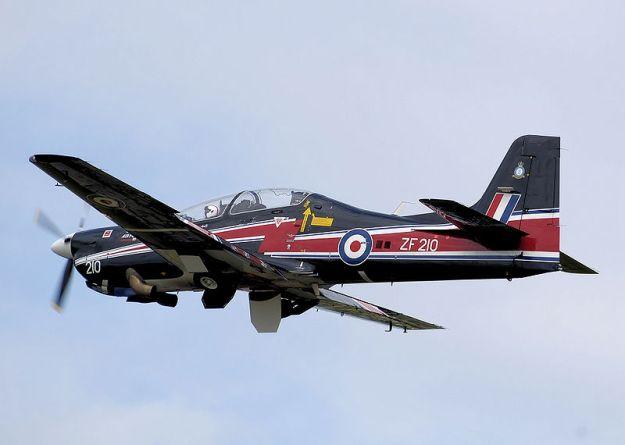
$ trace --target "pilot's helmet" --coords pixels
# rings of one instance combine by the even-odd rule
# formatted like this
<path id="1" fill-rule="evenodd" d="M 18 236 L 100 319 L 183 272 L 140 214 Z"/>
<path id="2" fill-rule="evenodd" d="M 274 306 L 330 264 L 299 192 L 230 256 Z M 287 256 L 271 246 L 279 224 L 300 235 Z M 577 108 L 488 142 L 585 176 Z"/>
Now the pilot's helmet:
<path id="1" fill-rule="evenodd" d="M 206 219 L 207 218 L 212 218 L 218 216 L 219 212 L 219 208 L 215 205 L 210 204 L 212 205 L 207 205 L 204 210 Z"/>

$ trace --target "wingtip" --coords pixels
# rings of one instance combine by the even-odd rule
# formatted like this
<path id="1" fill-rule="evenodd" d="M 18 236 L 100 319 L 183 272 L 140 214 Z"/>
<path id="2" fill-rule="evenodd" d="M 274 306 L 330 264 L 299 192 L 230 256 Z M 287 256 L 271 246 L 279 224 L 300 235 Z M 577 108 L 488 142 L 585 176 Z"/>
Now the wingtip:
<path id="1" fill-rule="evenodd" d="M 55 157 L 57 157 L 60 155 L 46 154 L 34 154 L 29 157 L 29 161 L 34 164 L 36 165 L 44 162 L 48 162 Z"/>
<path id="2" fill-rule="evenodd" d="M 52 302 L 51 305 L 54 311 L 60 314 L 61 312 L 62 314 L 63 310 L 62 306 L 58 305 L 56 302 Z"/>
<path id="3" fill-rule="evenodd" d="M 29 161 L 34 164 L 46 163 L 64 160 L 79 160 L 81 159 L 71 156 L 55 154 L 34 154 L 29 157 Z"/>

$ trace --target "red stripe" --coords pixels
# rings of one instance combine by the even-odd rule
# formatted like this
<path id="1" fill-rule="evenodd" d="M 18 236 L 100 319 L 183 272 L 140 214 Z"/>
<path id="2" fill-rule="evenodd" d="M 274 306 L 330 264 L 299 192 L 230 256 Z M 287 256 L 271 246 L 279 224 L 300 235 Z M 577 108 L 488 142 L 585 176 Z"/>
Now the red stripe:
<path id="1" fill-rule="evenodd" d="M 490 217 L 493 217 L 496 211 L 496 210 L 500 203 L 502 199 L 503 195 L 503 193 L 496 193 L 487 211 L 486 215 Z"/>
<path id="2" fill-rule="evenodd" d="M 450 236 L 448 232 L 444 231 L 436 233 L 426 231 L 406 229 L 406 232 L 373 235 L 374 252 L 414 252 L 425 251 L 429 252 L 419 240 L 426 239 L 437 239 L 436 252 L 443 253 L 449 251 L 488 251 L 489 249 L 473 240 L 462 237 Z M 510 250 L 545 251 L 559 251 L 559 245 L 558 218 L 523 220 L 520 228 L 529 235 L 523 237 L 520 246 Z M 269 244 L 261 246 L 260 253 L 269 251 L 282 252 L 337 252 L 340 238 L 312 239 L 303 238 L 289 242 L 291 248 L 287 249 L 287 234 L 277 234 L 266 237 L 265 244 L 270 238 L 274 240 Z M 376 241 L 382 241 L 384 245 L 380 248 L 375 248 Z M 389 250 L 383 247 L 387 241 L 391 244 Z M 409 243 L 405 242 L 407 238 L 413 238 L 415 242 Z"/>
<path id="3" fill-rule="evenodd" d="M 519 249 L 526 251 L 551 251 L 556 252 L 560 250 L 560 241 L 559 218 L 554 218 L 550 219 L 521 220 L 520 229 L 529 234 L 522 238 Z"/>

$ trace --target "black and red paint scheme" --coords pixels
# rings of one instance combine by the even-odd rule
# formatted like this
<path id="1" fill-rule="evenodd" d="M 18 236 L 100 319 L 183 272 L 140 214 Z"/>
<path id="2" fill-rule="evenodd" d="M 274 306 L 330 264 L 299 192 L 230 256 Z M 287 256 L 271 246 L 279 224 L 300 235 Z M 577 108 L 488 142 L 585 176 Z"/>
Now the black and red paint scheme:
<path id="1" fill-rule="evenodd" d="M 249 293 L 251 319 L 258 332 L 275 332 L 282 318 L 316 307 L 383 323 L 404 329 L 432 329 L 440 327 L 331 290 L 333 285 L 351 283 L 475 279 L 515 279 L 555 271 L 596 273 L 560 251 L 559 216 L 559 172 L 560 140 L 556 137 L 526 135 L 515 140 L 480 200 L 471 208 L 450 200 L 421 199 L 433 212 L 404 216 L 365 211 L 316 193 L 287 189 L 273 189 L 246 191 L 178 211 L 77 158 L 57 155 L 35 155 L 29 160 L 118 225 L 76 232 L 53 243 L 53 250 L 66 258 L 86 280 L 87 286 L 101 293 L 139 302 L 153 302 L 175 307 L 179 291 L 203 291 L 202 302 L 206 308 L 224 308 L 238 289 Z M 61 305 L 64 285 L 56 301 Z"/>

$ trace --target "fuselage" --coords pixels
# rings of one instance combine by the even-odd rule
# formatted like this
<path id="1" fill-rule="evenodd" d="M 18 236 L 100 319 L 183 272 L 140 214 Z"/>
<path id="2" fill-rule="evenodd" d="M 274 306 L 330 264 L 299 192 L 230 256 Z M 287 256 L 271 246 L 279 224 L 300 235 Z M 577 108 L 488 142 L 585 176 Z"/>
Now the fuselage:
<path id="1" fill-rule="evenodd" d="M 507 223 L 529 234 L 512 250 L 491 250 L 435 213 L 407 216 L 390 215 L 359 209 L 312 192 L 302 196 L 291 205 L 273 207 L 254 204 L 253 199 L 243 201 L 238 193 L 231 202 L 202 206 L 206 214 L 198 216 L 186 216 L 205 229 L 248 252 L 257 254 L 270 263 L 305 262 L 317 283 L 322 286 L 346 283 L 505 278 L 518 278 L 558 270 L 559 246 L 543 233 L 558 227 L 558 208 L 513 212 Z M 133 268 L 149 283 L 156 284 L 162 292 L 200 289 L 192 274 L 182 272 L 121 227 L 113 226 L 79 232 L 73 236 L 71 247 L 75 266 L 91 288 L 106 294 L 123 295 L 128 286 L 126 275 L 127 268 Z M 257 284 L 243 279 L 236 285 L 242 289 L 254 289 Z"/>

